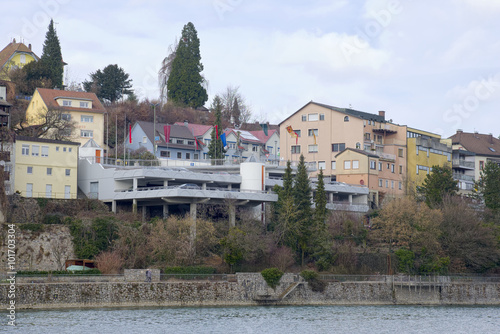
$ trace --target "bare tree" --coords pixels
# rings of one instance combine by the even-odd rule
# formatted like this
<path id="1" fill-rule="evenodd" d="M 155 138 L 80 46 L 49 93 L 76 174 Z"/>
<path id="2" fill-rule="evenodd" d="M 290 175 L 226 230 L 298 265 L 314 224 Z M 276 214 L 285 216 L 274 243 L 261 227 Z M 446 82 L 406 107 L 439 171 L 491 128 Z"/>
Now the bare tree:
<path id="1" fill-rule="evenodd" d="M 16 134 L 34 137 L 41 137 L 58 140 L 70 140 L 75 129 L 75 122 L 70 119 L 62 110 L 52 109 L 46 109 L 44 108 L 35 118 L 36 125 L 27 125 L 26 122 L 20 122 L 19 127 L 15 130 Z"/>
<path id="2" fill-rule="evenodd" d="M 221 99 L 223 103 L 222 117 L 224 121 L 229 122 L 233 125 L 235 124 L 240 125 L 249 122 L 251 117 L 251 108 L 247 103 L 245 99 L 239 91 L 239 87 L 229 85 L 224 92 L 218 95 Z"/>
<path id="3" fill-rule="evenodd" d="M 160 102 L 162 106 L 167 100 L 167 82 L 171 72 L 172 68 L 172 64 L 176 56 L 176 52 L 178 45 L 178 39 L 176 38 L 173 44 L 168 47 L 168 56 L 163 59 L 161 67 L 158 74 L 160 93 Z"/>

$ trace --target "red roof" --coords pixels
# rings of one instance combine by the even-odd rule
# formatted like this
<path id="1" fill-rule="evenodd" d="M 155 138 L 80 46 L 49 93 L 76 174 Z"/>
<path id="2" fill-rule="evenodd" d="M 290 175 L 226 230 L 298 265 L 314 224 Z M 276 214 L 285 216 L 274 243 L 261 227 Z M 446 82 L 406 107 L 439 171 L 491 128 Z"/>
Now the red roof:
<path id="1" fill-rule="evenodd" d="M 31 50 L 25 45 L 22 43 L 15 43 L 15 39 L 13 43 L 9 43 L 1 52 L 0 50 L 0 68 L 4 66 L 11 57 L 17 52 L 21 52 L 28 53 L 32 54 L 35 59 L 39 61 L 39 57 Z"/>
<path id="2" fill-rule="evenodd" d="M 57 109 L 61 109 L 69 111 L 80 111 L 102 113 L 106 112 L 105 108 L 94 93 L 84 92 L 69 91 L 52 89 L 42 88 L 37 88 L 37 90 L 47 107 L 48 108 Z M 75 107 L 61 106 L 56 101 L 57 98 L 68 98 L 88 100 L 92 101 L 92 109 Z"/>
<path id="3" fill-rule="evenodd" d="M 209 125 L 195 124 L 188 123 L 188 127 L 189 129 L 195 137 L 198 137 L 203 135 L 213 127 Z M 185 125 L 185 123 L 183 122 L 177 122 L 173 124 L 180 125 Z"/>
<path id="4" fill-rule="evenodd" d="M 268 135 L 266 136 L 263 130 L 253 131 L 248 131 L 252 134 L 265 144 L 269 138 L 278 130 L 274 129 L 269 129 L 268 131 Z"/>

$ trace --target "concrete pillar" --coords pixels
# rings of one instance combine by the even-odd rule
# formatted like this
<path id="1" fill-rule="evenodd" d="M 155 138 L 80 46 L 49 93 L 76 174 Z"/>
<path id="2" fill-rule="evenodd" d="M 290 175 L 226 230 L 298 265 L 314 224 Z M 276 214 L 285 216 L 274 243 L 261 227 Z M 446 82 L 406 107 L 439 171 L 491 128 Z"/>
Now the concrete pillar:
<path id="1" fill-rule="evenodd" d="M 230 204 L 229 207 L 229 227 L 235 227 L 235 206 L 232 204 Z"/>
<path id="2" fill-rule="evenodd" d="M 197 204 L 195 203 L 190 203 L 190 216 L 193 221 L 196 221 L 197 208 Z"/>
<path id="3" fill-rule="evenodd" d="M 137 178 L 133 178 L 133 190 L 135 191 L 137 190 L 138 180 Z"/>
<path id="4" fill-rule="evenodd" d="M 112 203 L 112 212 L 116 214 L 117 212 L 117 205 L 115 200 L 113 200 Z"/>
<path id="5" fill-rule="evenodd" d="M 190 246 L 194 247 L 194 240 L 196 240 L 196 214 L 197 204 L 195 203 L 191 203 L 190 206 L 191 227 L 190 229 L 191 235 L 191 241 L 192 245 Z"/>
<path id="6" fill-rule="evenodd" d="M 166 187 L 168 187 L 168 180 L 164 180 L 163 182 L 163 186 Z"/>
<path id="7" fill-rule="evenodd" d="M 349 204 L 352 205 L 352 194 L 349 194 L 348 196 L 349 200 Z"/>
<path id="8" fill-rule="evenodd" d="M 329 193 L 329 203 L 333 203 L 333 193 Z"/>
<path id="9" fill-rule="evenodd" d="M 207 184 L 206 183 L 202 183 L 202 190 L 206 190 L 207 186 Z"/>
<path id="10" fill-rule="evenodd" d="M 232 184 L 229 184 L 228 186 L 228 190 L 232 190 Z"/>
<path id="11" fill-rule="evenodd" d="M 167 204 L 163 204 L 163 218 L 166 219 L 168 217 L 169 209 Z"/>
<path id="12" fill-rule="evenodd" d="M 146 221 L 147 208 L 148 207 L 144 205 L 143 207 L 142 205 L 142 211 L 141 209 L 142 215 L 142 220 L 143 222 Z"/>
<path id="13" fill-rule="evenodd" d="M 133 203 L 132 210 L 134 214 L 137 214 L 137 200 L 135 199 L 133 199 Z"/>

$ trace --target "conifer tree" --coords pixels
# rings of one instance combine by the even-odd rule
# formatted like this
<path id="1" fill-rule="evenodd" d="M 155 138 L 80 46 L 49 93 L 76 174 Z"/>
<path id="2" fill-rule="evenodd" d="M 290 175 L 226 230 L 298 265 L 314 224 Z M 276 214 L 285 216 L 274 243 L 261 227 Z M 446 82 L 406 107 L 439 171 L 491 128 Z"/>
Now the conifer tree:
<path id="1" fill-rule="evenodd" d="M 293 190 L 295 206 L 298 212 L 297 217 L 297 221 L 299 225 L 300 231 L 298 242 L 302 265 L 304 265 L 304 258 L 308 249 L 311 236 L 313 221 L 311 205 L 311 190 L 310 183 L 307 172 L 307 168 L 304 156 L 301 154 L 298 166 Z"/>
<path id="2" fill-rule="evenodd" d="M 197 32 L 193 24 L 190 22 L 183 27 L 182 34 L 177 47 L 175 57 L 172 63 L 170 74 L 167 81 L 167 98 L 175 103 L 195 108 L 202 106 L 208 100 L 208 96 L 206 90 L 203 86 L 204 80 L 201 74 L 203 70 L 203 66 L 201 62 L 200 48 L 200 42 L 197 35 Z"/>
<path id="3" fill-rule="evenodd" d="M 55 30 L 53 20 L 51 19 L 48 29 L 43 47 L 43 50 L 40 62 L 44 64 L 45 67 L 47 67 L 52 85 L 52 88 L 56 88 L 63 89 L 63 68 L 64 64 L 63 62 L 59 40 Z"/>
<path id="4" fill-rule="evenodd" d="M 318 176 L 318 180 L 316 188 L 314 200 L 315 206 L 314 214 L 315 220 L 319 225 L 324 225 L 328 210 L 327 212 L 326 204 L 327 204 L 324 180 L 323 170 L 321 168 Z"/>
<path id="5" fill-rule="evenodd" d="M 495 211 L 500 211 L 500 166 L 496 163 L 492 161 L 488 161 L 485 165 L 483 169 L 480 173 L 480 179 L 476 183 L 475 187 L 477 193 L 479 193 L 482 197 L 486 206 L 487 207 Z"/>
<path id="6" fill-rule="evenodd" d="M 213 159 L 212 163 L 222 164 L 222 159 L 224 159 L 224 155 L 225 151 L 220 135 L 222 133 L 221 120 L 221 114 L 223 107 L 220 97 L 216 95 L 212 102 L 211 111 L 215 116 L 215 122 L 214 127 L 211 134 L 211 140 L 208 147 L 208 156 Z M 216 128 L 217 130 L 218 133 L 216 133 Z"/>

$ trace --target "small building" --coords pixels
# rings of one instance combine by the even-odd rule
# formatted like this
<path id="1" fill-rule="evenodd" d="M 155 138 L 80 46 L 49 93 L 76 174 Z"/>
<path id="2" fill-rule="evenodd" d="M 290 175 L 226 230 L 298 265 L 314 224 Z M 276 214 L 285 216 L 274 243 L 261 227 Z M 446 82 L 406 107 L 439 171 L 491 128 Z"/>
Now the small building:
<path id="1" fill-rule="evenodd" d="M 9 80 L 8 73 L 10 69 L 17 68 L 21 68 L 25 65 L 31 62 L 39 60 L 39 58 L 31 49 L 31 43 L 27 46 L 23 43 L 17 43 L 15 38 L 13 41 L 0 51 L 0 79 Z"/>

